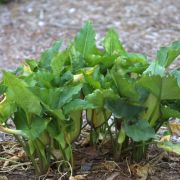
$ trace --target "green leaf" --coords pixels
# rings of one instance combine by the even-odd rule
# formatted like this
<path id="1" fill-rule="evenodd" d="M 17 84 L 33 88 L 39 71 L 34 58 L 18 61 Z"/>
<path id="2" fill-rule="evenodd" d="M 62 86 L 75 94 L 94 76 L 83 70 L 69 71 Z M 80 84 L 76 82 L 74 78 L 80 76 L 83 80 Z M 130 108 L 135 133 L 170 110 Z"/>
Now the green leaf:
<path id="1" fill-rule="evenodd" d="M 118 135 L 118 143 L 121 144 L 125 141 L 125 138 L 126 136 L 124 128 L 121 128 Z"/>
<path id="2" fill-rule="evenodd" d="M 25 62 L 27 63 L 25 64 L 28 64 L 31 70 L 34 71 L 36 70 L 38 66 L 38 62 L 35 60 L 31 59 L 27 59 Z"/>
<path id="3" fill-rule="evenodd" d="M 35 147 L 33 141 L 32 140 L 28 140 L 28 145 L 30 154 L 33 155 L 35 151 Z"/>
<path id="4" fill-rule="evenodd" d="M 92 110 L 90 109 L 89 108 L 86 112 L 87 119 L 94 128 L 98 128 L 99 127 L 106 121 L 108 121 L 112 113 L 101 108 L 97 108 Z"/>
<path id="5" fill-rule="evenodd" d="M 76 111 L 87 109 L 91 109 L 96 107 L 91 103 L 87 101 L 79 99 L 76 99 L 72 101 L 67 104 L 63 107 L 65 114 L 67 114 L 71 112 Z"/>
<path id="6" fill-rule="evenodd" d="M 73 96 L 79 94 L 82 87 L 82 84 L 77 84 L 79 85 L 72 86 L 68 86 L 63 88 L 63 92 L 61 93 L 59 98 L 58 99 L 58 105 L 57 107 L 59 108 L 63 106 L 64 104 L 68 103 L 72 100 Z"/>
<path id="7" fill-rule="evenodd" d="M 42 109 L 41 107 L 39 98 L 34 95 L 27 87 L 27 84 L 10 73 L 6 72 L 4 72 L 4 81 L 5 83 L 8 87 L 8 96 L 10 95 L 11 97 L 17 104 L 18 105 L 27 112 L 29 113 L 33 113 L 38 115 L 40 114 Z"/>
<path id="8" fill-rule="evenodd" d="M 163 67 L 168 67 L 176 58 L 177 57 L 180 55 L 180 41 L 177 41 L 173 42 L 170 46 L 166 47 L 159 48 L 161 49 L 157 52 L 156 60 L 160 66 L 161 65 Z"/>
<path id="9" fill-rule="evenodd" d="M 13 104 L 13 102 L 6 99 L 7 100 L 2 100 L 4 101 L 0 102 L 0 124 L 1 124 L 7 121 L 10 117 L 16 110 L 16 106 L 14 102 Z"/>
<path id="10" fill-rule="evenodd" d="M 155 96 L 151 93 L 150 93 L 146 100 L 145 100 L 143 105 L 146 110 L 141 113 L 141 119 L 145 120 L 149 122 L 150 122 L 151 125 L 154 126 L 156 122 L 160 117 L 161 113 L 160 115 L 160 100 Z"/>
<path id="11" fill-rule="evenodd" d="M 119 39 L 119 37 L 117 33 L 114 29 L 110 29 L 106 34 L 103 44 L 107 54 L 111 55 L 110 56 L 114 54 L 120 54 L 124 52 L 125 52 L 125 50 L 122 44 Z"/>
<path id="12" fill-rule="evenodd" d="M 7 90 L 7 85 L 6 87 L 3 83 L 1 84 L 0 85 L 0 96 L 4 94 Z"/>
<path id="13" fill-rule="evenodd" d="M 115 94 L 112 89 L 109 89 L 101 90 L 98 89 L 96 90 L 92 93 L 87 95 L 85 98 L 87 101 L 93 104 L 95 104 L 93 105 L 99 108 L 103 108 L 104 106 L 104 100 L 107 98 L 114 98 L 114 99 L 118 97 L 119 96 Z"/>
<path id="14" fill-rule="evenodd" d="M 126 52 L 124 53 L 119 57 L 121 62 L 121 65 L 125 67 L 129 67 L 135 65 L 137 66 L 138 63 L 138 65 L 141 64 L 143 66 L 148 64 L 148 61 L 146 56 L 142 54 L 138 53 L 128 53 Z"/>
<path id="15" fill-rule="evenodd" d="M 180 69 L 178 70 L 173 70 L 171 73 L 172 75 L 176 77 L 178 84 L 179 88 L 180 86 Z"/>
<path id="16" fill-rule="evenodd" d="M 36 80 L 36 86 L 45 87 L 49 88 L 52 87 L 51 82 L 52 81 L 54 77 L 53 74 L 45 70 L 43 70 L 36 72 L 34 75 L 34 80 Z"/>
<path id="17" fill-rule="evenodd" d="M 87 66 L 93 67 L 94 66 L 99 64 L 102 60 L 102 56 L 97 53 L 99 53 L 97 48 L 96 50 L 95 48 L 94 53 L 95 54 L 91 54 L 87 57 L 86 61 L 88 62 L 86 62 Z"/>
<path id="18" fill-rule="evenodd" d="M 96 89 L 100 89 L 101 87 L 101 85 L 99 81 L 95 80 L 92 76 L 93 75 L 88 75 L 84 74 L 85 81 L 93 88 Z"/>
<path id="19" fill-rule="evenodd" d="M 66 147 L 64 151 L 65 153 L 66 158 L 69 162 L 72 157 L 72 149 L 70 145 Z"/>
<path id="20" fill-rule="evenodd" d="M 175 118 L 179 118 L 180 120 L 180 111 L 173 109 L 167 106 L 162 106 L 161 109 L 161 113 L 163 118 L 167 119 L 168 118 L 173 118 L 171 117 Z"/>
<path id="21" fill-rule="evenodd" d="M 50 89 L 44 88 L 34 87 L 32 90 L 39 98 L 45 105 L 49 105 L 47 106 L 52 110 L 58 109 L 62 107 L 65 104 L 70 102 L 73 98 L 75 96 L 79 94 L 82 87 L 82 84 L 77 84 L 79 85 L 74 85 L 66 86 L 59 88 L 48 88 Z"/>
<path id="22" fill-rule="evenodd" d="M 127 135 L 128 136 L 133 139 L 133 140 L 138 142 L 139 141 L 146 141 L 152 138 L 154 138 L 155 134 L 155 131 L 154 130 L 147 121 L 143 120 L 138 120 L 138 121 L 132 124 L 127 121 L 124 121 L 124 125 L 125 131 Z"/>
<path id="23" fill-rule="evenodd" d="M 36 116 L 32 116 L 30 120 L 31 122 L 28 121 L 27 117 L 25 112 L 19 109 L 14 115 L 14 122 L 17 130 L 22 130 L 30 140 L 34 140 L 40 136 L 42 132 L 46 129 L 47 126 L 50 121 L 51 120 L 46 119 L 42 119 L 41 117 Z"/>
<path id="24" fill-rule="evenodd" d="M 43 158 L 43 166 L 45 166 L 45 168 L 48 164 L 46 154 L 47 156 L 50 155 L 46 152 L 46 148 L 48 147 L 44 146 L 43 142 L 42 144 L 41 141 L 37 141 L 36 144 L 36 149 L 37 151 L 37 148 L 41 155 L 41 158 Z"/>
<path id="25" fill-rule="evenodd" d="M 54 75 L 56 76 L 60 76 L 65 67 L 64 66 L 64 65 L 66 61 L 69 56 L 69 54 L 68 49 L 64 51 L 60 53 L 59 53 L 52 59 L 51 64 L 51 68 L 53 72 Z"/>
<path id="26" fill-rule="evenodd" d="M 62 132 L 61 131 L 58 135 L 58 136 L 55 137 L 55 138 L 61 146 L 62 149 L 65 149 L 66 145 L 67 145 L 65 139 L 64 133 Z"/>
<path id="27" fill-rule="evenodd" d="M 144 54 L 132 53 L 124 53 L 121 55 L 115 60 L 114 65 L 111 71 L 112 71 L 117 74 L 123 76 L 128 75 L 128 77 L 130 73 L 136 73 L 140 74 L 144 72 L 148 66 L 148 62 L 146 56 L 142 55 Z"/>
<path id="28" fill-rule="evenodd" d="M 75 50 L 75 48 L 73 45 L 70 50 L 70 61 L 71 59 L 72 72 L 75 73 L 79 71 L 80 69 L 81 71 L 81 68 L 85 67 L 85 62 L 83 58 L 79 52 Z"/>
<path id="29" fill-rule="evenodd" d="M 88 21 L 76 36 L 75 39 L 74 45 L 76 50 L 80 52 L 83 58 L 87 58 L 89 55 L 93 54 L 95 49 L 96 49 L 95 34 L 94 29 L 93 31 L 92 23 Z"/>
<path id="30" fill-rule="evenodd" d="M 58 103 L 58 99 L 60 98 L 60 94 L 62 93 L 63 89 L 61 88 L 42 88 L 35 86 L 37 87 L 34 87 L 31 89 L 32 91 L 41 101 L 42 102 L 49 106 L 51 109 L 55 109 L 57 107 Z"/>
<path id="31" fill-rule="evenodd" d="M 52 46 L 52 47 L 48 49 L 44 52 L 42 54 L 40 58 L 39 66 L 43 68 L 49 69 L 50 68 L 50 64 L 52 60 L 57 54 L 58 53 L 62 43 L 62 41 L 56 41 Z"/>
<path id="32" fill-rule="evenodd" d="M 22 129 L 27 135 L 29 138 L 33 140 L 39 137 L 41 133 L 45 130 L 49 122 L 49 120 L 47 119 L 43 119 L 39 117 L 34 117 L 30 126 L 29 129 Z"/>
<path id="33" fill-rule="evenodd" d="M 140 85 L 145 88 L 150 92 L 153 94 L 161 100 L 180 99 L 180 87 L 178 86 L 177 79 L 175 77 L 171 76 L 166 76 L 162 77 L 158 76 L 142 76 L 142 77 L 138 82 L 137 84 Z"/>
<path id="34" fill-rule="evenodd" d="M 73 78 L 73 75 L 71 71 L 66 71 L 60 78 L 58 84 L 57 82 L 58 86 L 63 86 L 67 84 L 70 84 L 73 80 L 74 76 Z"/>
<path id="35" fill-rule="evenodd" d="M 79 136 L 81 130 L 82 122 L 82 110 L 78 110 L 80 111 L 71 111 L 69 114 L 71 120 L 72 120 L 69 128 L 69 125 L 68 128 L 67 132 L 65 132 L 66 139 L 68 139 L 68 142 L 71 143 Z"/>
<path id="36" fill-rule="evenodd" d="M 160 65 L 155 61 L 153 62 L 152 62 L 150 66 L 143 72 L 143 74 L 154 75 L 159 75 L 163 77 L 165 74 L 165 67 L 164 67 Z"/>
<path id="37" fill-rule="evenodd" d="M 113 99 L 107 98 L 105 102 L 105 108 L 112 112 L 113 113 L 115 117 L 122 118 L 120 117 L 127 118 L 134 118 L 138 116 L 140 112 L 141 112 L 145 109 L 143 107 L 131 104 L 126 100 L 121 98 Z"/>
<path id="38" fill-rule="evenodd" d="M 112 76 L 118 91 L 120 96 L 126 97 L 132 100 L 138 100 L 140 97 L 139 93 L 137 92 L 136 87 L 135 81 L 134 81 L 130 79 L 128 79 L 122 76 L 117 73 L 112 71 Z"/>

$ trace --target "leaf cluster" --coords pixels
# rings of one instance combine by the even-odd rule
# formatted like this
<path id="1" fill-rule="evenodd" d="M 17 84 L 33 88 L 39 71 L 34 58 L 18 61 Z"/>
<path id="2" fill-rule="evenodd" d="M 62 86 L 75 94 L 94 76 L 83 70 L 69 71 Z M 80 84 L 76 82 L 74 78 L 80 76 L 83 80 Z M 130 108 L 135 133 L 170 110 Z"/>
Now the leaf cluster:
<path id="1" fill-rule="evenodd" d="M 3 79 L 0 85 L 0 94 L 2 97 L 0 104 L 0 130 L 14 134 L 25 150 L 39 175 L 48 169 L 51 159 L 58 159 L 57 150 L 63 159 L 69 161 L 73 164 L 72 146 L 71 145 L 73 141 L 77 140 L 82 128 L 82 113 L 85 112 L 87 121 L 91 128 L 91 142 L 95 144 L 100 140 L 110 138 L 115 158 L 119 158 L 122 153 L 131 150 L 132 158 L 138 161 L 145 155 L 148 144 L 152 142 L 158 129 L 171 118 L 180 118 L 180 71 L 178 68 L 171 71 L 168 68 L 180 53 L 180 41 L 173 42 L 170 46 L 161 48 L 158 52 L 154 61 L 149 61 L 145 55 L 137 53 L 131 53 L 127 52 L 120 41 L 117 33 L 114 29 L 110 29 L 106 34 L 102 43 L 102 49 L 97 49 L 95 37 L 96 35 L 91 22 L 87 22 L 67 48 L 63 50 L 59 51 L 62 41 L 55 42 L 52 47 L 43 52 L 38 60 L 29 59 L 24 62 L 24 64 L 12 72 L 3 71 Z M 10 117 L 13 121 L 17 130 L 8 129 L 7 121 Z M 35 161 L 38 157 L 38 163 Z"/>

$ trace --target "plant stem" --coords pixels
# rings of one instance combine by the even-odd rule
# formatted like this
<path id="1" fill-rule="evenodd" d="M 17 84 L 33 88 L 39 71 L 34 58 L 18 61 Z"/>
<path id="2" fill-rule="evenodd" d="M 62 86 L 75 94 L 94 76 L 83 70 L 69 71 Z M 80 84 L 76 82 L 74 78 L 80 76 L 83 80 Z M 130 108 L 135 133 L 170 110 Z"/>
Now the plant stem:
<path id="1" fill-rule="evenodd" d="M 108 120 L 106 115 L 105 110 L 103 110 L 103 114 L 105 121 L 106 127 L 107 125 L 108 130 L 112 143 L 112 147 L 114 150 L 115 144 L 112 132 L 111 133 L 111 129 L 108 123 Z"/>
<path id="2" fill-rule="evenodd" d="M 20 137 L 16 135 L 14 135 L 17 140 L 23 148 L 26 153 L 30 159 L 35 169 L 36 174 L 38 175 L 42 174 L 41 173 L 40 169 L 36 162 L 34 157 L 33 157 L 29 151 L 28 145 L 24 142 L 22 141 L 24 140 L 20 139 Z"/>
<path id="3" fill-rule="evenodd" d="M 4 127 L 0 125 L 0 131 L 4 133 L 10 134 L 24 136 L 22 137 L 26 137 L 28 136 L 24 133 L 22 132 L 24 131 L 13 129 L 9 129 L 11 128 Z"/>
<path id="4" fill-rule="evenodd" d="M 147 152 L 148 146 L 145 142 L 138 142 L 134 143 L 134 145 L 132 155 L 132 159 L 137 162 L 139 162 L 143 159 L 145 158 Z"/>

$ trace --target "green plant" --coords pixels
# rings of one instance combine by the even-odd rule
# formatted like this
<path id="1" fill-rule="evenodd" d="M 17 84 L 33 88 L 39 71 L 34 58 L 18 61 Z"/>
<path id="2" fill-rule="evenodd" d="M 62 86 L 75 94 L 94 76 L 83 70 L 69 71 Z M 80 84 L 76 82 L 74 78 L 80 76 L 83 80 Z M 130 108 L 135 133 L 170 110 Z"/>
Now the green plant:
<path id="1" fill-rule="evenodd" d="M 1 93 L 4 94 L 0 107 L 1 110 L 0 115 L 0 120 L 1 124 L 6 124 L 7 119 L 11 117 L 15 125 L 16 130 L 5 128 L 1 125 L 0 130 L 5 132 L 14 134 L 17 139 L 21 144 L 35 167 L 37 175 L 46 172 L 52 156 L 56 159 L 56 151 L 60 151 L 60 154 L 64 160 L 73 162 L 72 159 L 72 154 L 71 143 L 80 133 L 82 109 L 69 109 L 67 114 L 65 111 L 64 106 L 70 102 L 75 98 L 80 98 L 80 92 L 82 88 L 82 83 L 78 81 L 82 76 L 82 74 L 73 75 L 69 69 L 68 71 L 69 66 L 62 64 L 62 69 L 57 72 L 54 65 L 54 61 L 58 62 L 60 57 L 66 58 L 65 51 L 58 54 L 61 42 L 56 42 L 53 47 L 44 52 L 41 57 L 39 62 L 32 60 L 27 60 L 25 65 L 18 68 L 14 73 L 4 72 L 4 78 L 1 84 Z M 61 63 L 64 59 L 60 59 Z M 38 157 L 38 162 L 35 161 Z"/>
<path id="2" fill-rule="evenodd" d="M 135 71 L 131 69 L 130 72 L 122 66 L 123 58 L 117 59 L 111 71 L 112 77 L 116 86 L 120 98 L 115 100 L 109 99 L 106 102 L 106 107 L 111 110 L 121 123 L 121 130 L 123 128 L 126 135 L 131 139 L 130 144 L 128 142 L 128 148 L 132 147 L 132 155 L 134 160 L 139 161 L 145 156 L 149 143 L 151 143 L 153 139 L 155 134 L 163 124 L 163 123 L 168 122 L 169 118 L 180 118 L 180 109 L 179 105 L 180 99 L 179 73 L 178 69 L 173 71 L 168 70 L 168 67 L 175 59 L 180 53 L 180 41 L 175 41 L 171 46 L 162 48 L 157 52 L 156 60 L 150 63 L 147 68 L 143 70 L 138 68 L 138 65 L 141 69 L 143 66 L 137 64 L 140 63 L 136 60 L 133 62 L 134 64 Z M 120 142 L 121 148 L 123 144 L 126 138 Z M 120 132 L 119 138 L 124 137 L 124 133 L 123 136 Z"/>
<path id="3" fill-rule="evenodd" d="M 180 41 L 174 42 L 171 46 L 160 49 L 157 53 L 156 60 L 151 62 L 142 54 L 127 52 L 120 41 L 117 33 L 111 28 L 107 33 L 103 41 L 104 50 L 100 50 L 96 47 L 95 34 L 91 22 L 87 22 L 75 38 L 65 50 L 59 51 L 62 42 L 58 41 L 49 49 L 43 52 L 39 60 L 27 59 L 24 64 L 12 72 L 3 72 L 4 76 L 0 86 L 0 92 L 2 99 L 0 106 L 0 131 L 13 134 L 23 147 L 34 166 L 37 174 L 43 174 L 48 168 L 52 159 L 57 160 L 60 158 L 70 162 L 73 167 L 73 156 L 71 144 L 80 134 L 82 126 L 82 112 L 86 110 L 86 117 L 88 122 L 91 126 L 91 142 L 96 145 L 100 137 L 104 139 L 109 136 L 111 142 L 114 156 L 117 160 L 123 154 L 128 152 L 132 155 L 132 159 L 138 161 L 144 158 L 149 144 L 152 143 L 156 133 L 160 127 L 172 117 L 180 118 L 180 72 L 178 68 L 172 71 L 166 69 L 180 53 Z M 13 121 L 17 129 L 9 129 L 7 121 L 10 117 Z M 109 119 L 113 116 L 114 118 L 110 124 Z M 57 150 L 59 154 L 57 157 Z"/>

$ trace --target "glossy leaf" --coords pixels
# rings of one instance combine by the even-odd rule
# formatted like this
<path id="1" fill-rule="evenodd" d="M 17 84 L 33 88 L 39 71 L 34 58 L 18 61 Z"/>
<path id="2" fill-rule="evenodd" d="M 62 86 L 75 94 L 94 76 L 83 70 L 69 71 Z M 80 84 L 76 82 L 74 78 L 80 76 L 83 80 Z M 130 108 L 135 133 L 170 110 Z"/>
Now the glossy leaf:
<path id="1" fill-rule="evenodd" d="M 157 75 L 164 76 L 165 74 L 165 67 L 164 67 L 160 65 L 155 61 L 151 63 L 149 67 L 145 70 L 143 74 L 153 75 Z"/>
<path id="2" fill-rule="evenodd" d="M 180 87 L 178 86 L 177 79 L 175 77 L 171 76 L 163 76 L 165 77 L 157 76 L 143 76 L 138 82 L 138 84 L 145 88 L 150 92 L 160 99 L 162 100 L 173 99 L 180 99 Z"/>
<path id="3" fill-rule="evenodd" d="M 92 109 L 96 107 L 91 103 L 85 100 L 77 99 L 74 100 L 65 105 L 63 109 L 64 109 L 65 114 L 67 114 L 71 112 L 76 111 L 87 109 Z"/>
<path id="4" fill-rule="evenodd" d="M 66 138 L 69 143 L 73 142 L 79 135 L 81 131 L 82 121 L 82 110 L 78 110 L 80 111 L 74 111 L 70 112 L 70 117 L 72 121 L 72 123 L 71 123 L 69 128 L 68 126 L 68 129 L 66 133 Z"/>
<path id="5" fill-rule="evenodd" d="M 75 39 L 74 45 L 76 50 L 80 52 L 83 58 L 87 58 L 89 55 L 93 54 L 95 49 L 96 49 L 95 37 L 95 33 L 93 29 L 92 24 L 91 22 L 87 22 L 76 36 Z"/>
<path id="6" fill-rule="evenodd" d="M 27 112 L 32 113 L 39 115 L 40 114 L 42 109 L 41 107 L 39 98 L 34 95 L 27 87 L 27 84 L 23 82 L 23 81 L 19 79 L 15 76 L 10 73 L 6 72 L 4 72 L 4 79 L 6 86 L 7 84 L 8 90 L 8 95 L 10 95 L 13 100 L 22 108 Z"/>
<path id="7" fill-rule="evenodd" d="M 85 62 L 83 58 L 79 52 L 77 51 L 76 50 L 74 46 L 72 46 L 70 50 L 70 61 L 71 59 L 72 72 L 75 73 L 79 71 L 84 67 L 85 67 Z"/>
<path id="8" fill-rule="evenodd" d="M 29 122 L 25 113 L 21 110 L 22 111 L 19 111 L 15 113 L 14 122 L 16 126 L 16 129 L 21 130 L 23 131 L 30 140 L 34 140 L 39 137 L 40 137 L 40 135 L 46 128 L 49 122 L 49 120 L 47 119 L 43 119 L 37 116 L 33 116 L 33 119 L 32 117 L 31 122 Z"/>
<path id="9" fill-rule="evenodd" d="M 143 120 L 139 120 L 136 122 L 131 124 L 129 121 L 124 121 L 124 125 L 125 131 L 127 135 L 128 136 L 133 139 L 133 140 L 138 142 L 139 141 L 146 141 L 150 139 L 155 137 L 155 132 L 154 130 L 147 121 Z"/>
<path id="10" fill-rule="evenodd" d="M 60 76 L 65 67 L 64 66 L 65 63 L 69 55 L 68 52 L 68 50 L 66 50 L 62 52 L 57 54 L 52 60 L 51 63 L 51 67 L 54 75 L 56 76 Z"/>
<path id="11" fill-rule="evenodd" d="M 31 59 L 27 59 L 25 62 L 27 63 L 25 64 L 28 64 L 31 70 L 31 71 L 35 71 L 36 70 L 38 66 L 38 62 L 35 60 Z"/>
<path id="12" fill-rule="evenodd" d="M 179 118 L 180 120 L 180 111 L 173 109 L 167 106 L 162 106 L 161 109 L 162 117 L 167 119 L 168 117 L 168 119 L 173 117 L 174 118 Z"/>
<path id="13" fill-rule="evenodd" d="M 175 76 L 176 80 L 177 78 L 178 85 L 180 88 L 180 69 L 178 70 L 174 70 L 170 73 L 174 76 Z"/>
<path id="14" fill-rule="evenodd" d="M 132 100 L 138 100 L 140 97 L 139 93 L 137 91 L 135 81 L 134 81 L 130 79 L 128 79 L 122 76 L 115 72 L 112 72 L 112 76 L 120 96 L 126 97 L 131 99 Z"/>
<path id="15" fill-rule="evenodd" d="M 126 118 L 134 118 L 138 116 L 140 112 L 142 112 L 144 109 L 144 107 L 139 106 L 131 104 L 126 100 L 124 99 L 118 98 L 120 99 L 106 99 L 105 106 L 105 108 L 112 112 L 114 115 L 116 117 L 121 118 L 119 117 Z"/>
<path id="16" fill-rule="evenodd" d="M 113 92 L 112 89 L 109 89 L 101 90 L 98 89 L 96 90 L 92 93 L 86 96 L 85 99 L 89 102 L 95 105 L 95 107 L 99 108 L 103 108 L 104 106 L 104 102 L 106 98 L 118 98 L 118 95 Z"/>
<path id="17" fill-rule="evenodd" d="M 107 54 L 111 55 L 110 56 L 114 54 L 120 54 L 124 52 L 125 52 L 125 50 L 122 44 L 119 39 L 119 37 L 117 33 L 114 29 L 110 29 L 106 34 L 103 44 Z"/>
<path id="18" fill-rule="evenodd" d="M 97 108 L 92 110 L 90 109 L 89 108 L 86 112 L 87 119 L 91 125 L 93 125 L 94 128 L 98 128 L 99 127 L 103 124 L 106 122 L 104 121 L 108 121 L 109 117 L 110 119 L 111 113 L 110 111 L 105 111 L 105 110 L 101 108 Z"/>
<path id="19" fill-rule="evenodd" d="M 118 143 L 121 144 L 125 141 L 125 138 L 126 136 L 124 128 L 121 128 L 119 133 L 118 136 Z"/>
<path id="20" fill-rule="evenodd" d="M 160 49 L 157 53 L 156 60 L 160 66 L 161 65 L 163 67 L 168 67 L 176 58 L 177 57 L 180 55 L 180 41 L 176 41 L 174 42 L 168 47 L 164 47 L 160 48 Z"/>
<path id="21" fill-rule="evenodd" d="M 79 94 L 82 87 L 82 84 L 77 84 L 79 85 L 71 86 L 64 87 L 62 93 L 61 93 L 59 98 L 58 99 L 58 103 L 57 107 L 59 108 L 63 106 L 64 104 L 68 103 L 72 100 L 73 96 L 78 94 L 78 92 Z"/>
<path id="22" fill-rule="evenodd" d="M 59 51 L 60 46 L 61 48 L 62 41 L 58 41 L 54 43 L 51 48 L 50 48 L 43 52 L 40 58 L 39 66 L 43 68 L 50 69 L 50 64 L 52 60 L 57 54 Z"/>
<path id="23" fill-rule="evenodd" d="M 16 110 L 16 106 L 15 103 L 11 102 L 13 101 L 3 100 L 4 101 L 0 102 L 0 124 L 1 124 L 7 121 L 10 117 Z"/>

